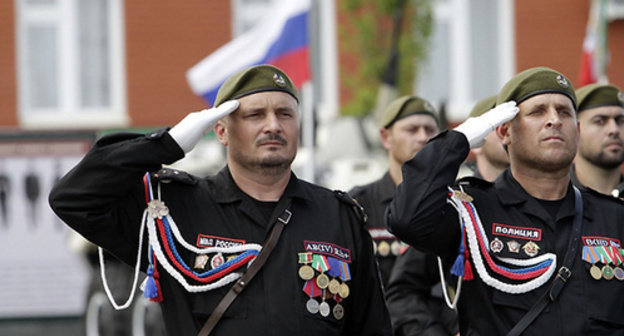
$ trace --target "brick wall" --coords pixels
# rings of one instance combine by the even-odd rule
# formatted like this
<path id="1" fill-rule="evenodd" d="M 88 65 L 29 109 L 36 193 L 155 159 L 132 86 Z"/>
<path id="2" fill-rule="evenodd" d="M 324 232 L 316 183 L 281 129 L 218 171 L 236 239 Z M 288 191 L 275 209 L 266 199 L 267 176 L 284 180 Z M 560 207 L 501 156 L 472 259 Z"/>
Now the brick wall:
<path id="1" fill-rule="evenodd" d="M 516 20 L 515 24 L 516 32 L 516 68 L 518 72 L 531 67 L 543 65 L 551 67 L 565 74 L 576 86 L 578 82 L 578 75 L 580 66 L 582 47 L 589 11 L 589 2 L 585 0 L 578 1 L 558 0 L 543 1 L 537 0 L 523 0 L 515 2 Z M 613 21 L 609 26 L 609 48 L 611 52 L 611 64 L 608 69 L 609 80 L 620 87 L 624 87 L 624 27 L 624 20 Z"/>
<path id="2" fill-rule="evenodd" d="M 127 95 L 128 113 L 134 127 L 173 125 L 189 112 L 205 108 L 204 101 L 194 95 L 186 81 L 185 74 L 187 70 L 213 51 L 231 39 L 231 14 L 230 1 L 185 0 L 183 1 L 125 1 Z"/>
<path id="3" fill-rule="evenodd" d="M 17 124 L 17 105 L 15 50 L 15 26 L 14 15 L 15 11 L 13 1 L 0 1 L 0 125 L 7 126 L 13 126 Z"/>

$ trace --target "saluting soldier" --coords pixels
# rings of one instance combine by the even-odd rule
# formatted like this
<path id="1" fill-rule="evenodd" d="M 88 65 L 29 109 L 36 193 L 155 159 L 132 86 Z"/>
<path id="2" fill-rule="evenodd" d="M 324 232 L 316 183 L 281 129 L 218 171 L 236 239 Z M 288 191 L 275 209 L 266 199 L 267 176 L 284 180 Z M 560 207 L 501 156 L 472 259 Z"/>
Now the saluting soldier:
<path id="1" fill-rule="evenodd" d="M 467 163 L 463 164 L 469 169 L 461 168 L 458 177 L 472 176 L 489 181 L 494 181 L 509 165 L 509 159 L 507 154 L 504 149 L 502 143 L 494 130 L 485 137 L 483 145 L 479 147 L 472 148 L 471 151 L 474 156 L 474 163 Z M 475 104 L 468 117 L 477 117 L 485 113 L 496 106 L 497 95 L 493 95 L 482 99 Z"/>
<path id="2" fill-rule="evenodd" d="M 578 102 L 579 138 L 579 143 L 576 157 L 570 173 L 573 183 L 580 188 L 588 187 L 604 194 L 608 194 L 620 198 L 624 197 L 624 177 L 621 170 L 624 159 L 624 95 L 618 87 L 610 84 L 590 84 L 576 90 Z"/>
<path id="3" fill-rule="evenodd" d="M 431 335 L 455 335 L 458 329 L 455 311 L 447 308 L 442 299 L 442 291 L 439 285 L 439 278 L 435 256 L 421 252 L 409 247 L 387 231 L 385 223 L 385 211 L 393 197 L 396 186 L 402 182 L 401 165 L 420 151 L 430 138 L 439 133 L 438 113 L 431 103 L 420 97 L 407 95 L 397 98 L 384 110 L 379 131 L 382 144 L 387 152 L 389 169 L 382 177 L 371 183 L 356 187 L 349 192 L 363 207 L 368 216 L 367 227 L 375 245 L 375 252 L 380 268 L 383 283 L 386 288 L 388 307 L 396 335 L 426 334 Z"/>
<path id="4" fill-rule="evenodd" d="M 218 92 L 214 108 L 189 114 L 174 127 L 145 135 L 125 133 L 111 135 L 101 138 L 84 158 L 56 185 L 50 195 L 50 203 L 55 212 L 72 228 L 130 265 L 135 265 L 148 274 L 144 292 L 149 297 L 160 302 L 169 335 L 241 335 L 246 334 L 281 335 L 390 335 L 391 329 L 372 250 L 372 241 L 363 226 L 363 213 L 344 192 L 334 192 L 298 179 L 290 169 L 297 150 L 299 130 L 298 94 L 290 78 L 278 68 L 268 65 L 259 65 L 244 70 L 228 78 Z M 217 175 L 203 178 L 161 166 L 181 160 L 213 126 L 218 139 L 227 148 L 227 164 Z"/>
<path id="5" fill-rule="evenodd" d="M 443 132 L 432 140 L 412 159 L 403 165 L 403 180 L 389 208 L 388 222 L 393 234 L 408 243 L 441 256 L 451 268 L 450 272 L 461 277 L 457 303 L 461 335 L 624 335 L 624 273 L 621 268 L 624 255 L 621 244 L 624 237 L 624 208 L 619 200 L 589 190 L 580 192 L 570 183 L 569 170 L 576 153 L 578 134 L 575 92 L 567 78 L 551 68 L 536 67 L 522 72 L 513 77 L 498 94 L 497 107 L 479 117 L 469 119 L 454 130 Z M 495 129 L 509 153 L 510 165 L 493 183 L 470 177 L 454 182 L 459 167 L 471 148 L 480 145 L 487 134 Z"/>

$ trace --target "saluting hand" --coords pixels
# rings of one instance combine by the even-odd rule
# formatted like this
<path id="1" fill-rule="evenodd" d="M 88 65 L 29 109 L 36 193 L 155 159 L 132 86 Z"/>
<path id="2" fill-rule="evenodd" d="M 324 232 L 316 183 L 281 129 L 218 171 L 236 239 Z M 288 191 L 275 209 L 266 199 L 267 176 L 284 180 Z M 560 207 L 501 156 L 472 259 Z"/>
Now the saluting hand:
<path id="1" fill-rule="evenodd" d="M 170 130 L 169 131 L 170 136 L 172 137 L 185 153 L 190 152 L 204 135 L 208 133 L 216 124 L 218 120 L 228 115 L 237 109 L 240 103 L 234 99 L 223 103 L 216 107 L 195 112 L 190 113 Z"/>
<path id="2" fill-rule="evenodd" d="M 514 118 L 519 111 L 519 109 L 514 101 L 510 101 L 498 105 L 487 112 L 477 117 L 473 117 L 469 118 L 453 130 L 463 133 L 468 140 L 471 148 L 476 148 L 482 146 L 484 143 L 485 137 L 498 126 Z"/>

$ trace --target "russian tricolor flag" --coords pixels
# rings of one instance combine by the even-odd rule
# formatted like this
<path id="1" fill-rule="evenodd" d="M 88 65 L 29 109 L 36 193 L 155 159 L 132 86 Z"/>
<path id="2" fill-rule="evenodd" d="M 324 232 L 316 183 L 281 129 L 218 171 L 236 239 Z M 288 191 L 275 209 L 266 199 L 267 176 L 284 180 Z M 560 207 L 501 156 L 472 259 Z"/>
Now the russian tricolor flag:
<path id="1" fill-rule="evenodd" d="M 583 46 L 581 64 L 579 72 L 579 87 L 596 82 L 604 83 L 608 82 L 606 71 L 608 57 L 607 42 L 607 19 L 606 15 L 607 7 L 606 2 L 601 0 L 592 0 L 586 30 L 586 34 L 583 42 Z"/>
<path id="2" fill-rule="evenodd" d="M 261 21 L 249 31 L 231 41 L 211 54 L 187 71 L 186 77 L 191 89 L 205 100 L 210 107 L 214 102 L 218 89 L 229 76 L 245 68 L 260 64 L 272 64 L 283 70 L 293 81 L 299 89 L 302 84 L 310 79 L 308 22 L 311 0 L 282 0 L 275 2 L 273 7 Z"/>

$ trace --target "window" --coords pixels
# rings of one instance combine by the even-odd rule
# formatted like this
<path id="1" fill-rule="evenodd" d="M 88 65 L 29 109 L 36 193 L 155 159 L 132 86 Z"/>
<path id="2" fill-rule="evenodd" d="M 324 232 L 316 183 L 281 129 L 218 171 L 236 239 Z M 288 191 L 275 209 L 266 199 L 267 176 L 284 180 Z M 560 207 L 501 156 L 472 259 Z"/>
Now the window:
<path id="1" fill-rule="evenodd" d="M 19 122 L 22 127 L 32 129 L 55 128 L 92 128 L 121 127 L 127 124 L 125 97 L 125 81 L 123 65 L 122 6 L 121 0 L 17 0 L 17 38 Z"/>
<path id="2" fill-rule="evenodd" d="M 430 43 L 430 53 L 420 72 L 420 76 L 416 81 L 416 94 L 438 104 L 446 103 L 448 117 L 451 122 L 464 121 L 475 102 L 483 98 L 497 93 L 507 80 L 515 73 L 513 42 L 513 0 L 492 1 L 488 0 L 437 0 L 434 6 L 434 28 Z"/>

